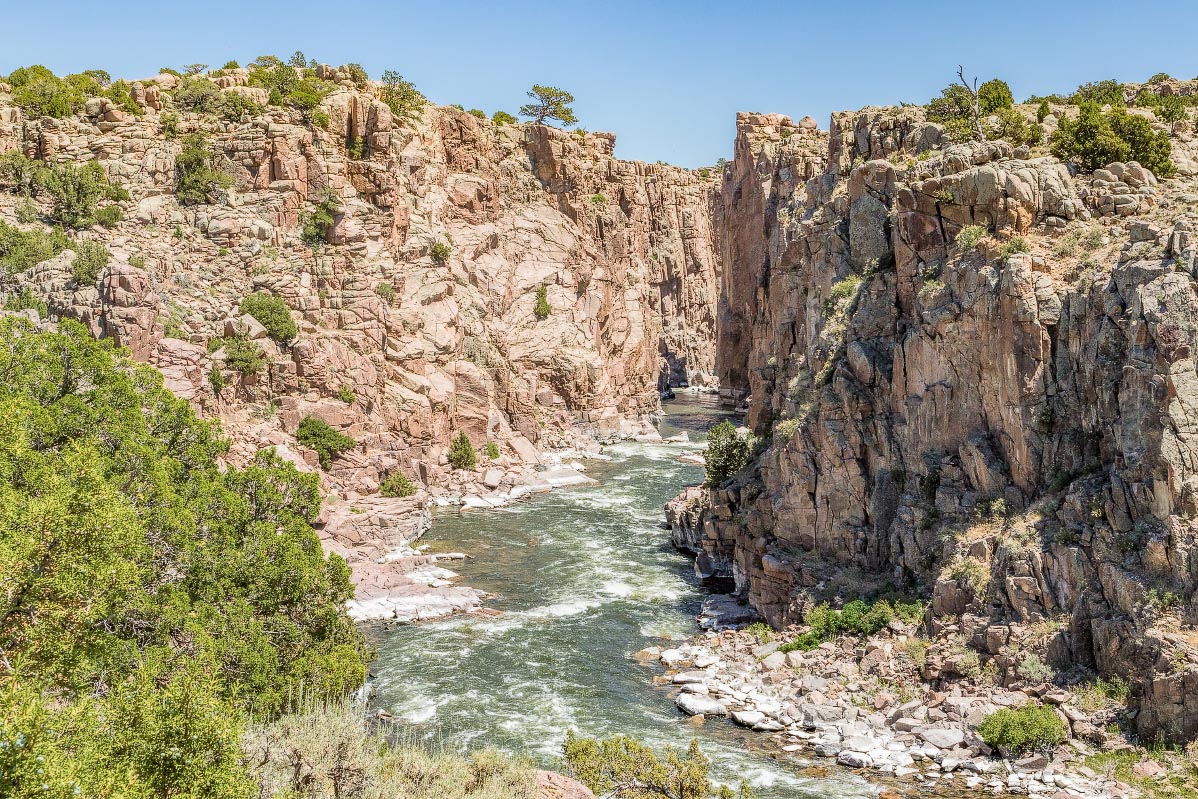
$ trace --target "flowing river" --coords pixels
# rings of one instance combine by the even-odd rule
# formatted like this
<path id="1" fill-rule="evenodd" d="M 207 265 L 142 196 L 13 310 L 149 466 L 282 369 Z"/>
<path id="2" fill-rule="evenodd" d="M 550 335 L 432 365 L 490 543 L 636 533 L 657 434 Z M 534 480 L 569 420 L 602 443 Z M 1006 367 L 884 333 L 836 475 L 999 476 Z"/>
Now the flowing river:
<path id="1" fill-rule="evenodd" d="M 438 513 L 424 541 L 436 552 L 461 551 L 474 557 L 455 566 L 467 584 L 496 595 L 487 604 L 503 615 L 453 617 L 440 621 L 379 631 L 377 637 L 376 702 L 421 736 L 458 749 L 492 746 L 527 754 L 543 767 L 554 768 L 568 728 L 587 736 L 628 734 L 660 750 L 669 743 L 683 749 L 695 735 L 712 763 L 712 779 L 733 785 L 745 778 L 761 798 L 872 796 L 876 789 L 849 775 L 820 778 L 803 775 L 801 761 L 774 758 L 745 746 L 751 734 L 720 718 L 695 726 L 678 711 L 667 693 L 651 683 L 657 667 L 639 663 L 630 656 L 643 648 L 699 632 L 694 620 L 704 595 L 687 558 L 672 549 L 663 523 L 663 505 L 684 486 L 702 480 L 702 468 L 677 461 L 679 454 L 700 448 L 705 430 L 724 416 L 713 399 L 688 396 L 665 404 L 662 436 L 688 431 L 692 444 L 620 444 L 603 450 L 610 460 L 590 460 L 586 471 L 599 485 L 557 490 L 501 510 Z"/>

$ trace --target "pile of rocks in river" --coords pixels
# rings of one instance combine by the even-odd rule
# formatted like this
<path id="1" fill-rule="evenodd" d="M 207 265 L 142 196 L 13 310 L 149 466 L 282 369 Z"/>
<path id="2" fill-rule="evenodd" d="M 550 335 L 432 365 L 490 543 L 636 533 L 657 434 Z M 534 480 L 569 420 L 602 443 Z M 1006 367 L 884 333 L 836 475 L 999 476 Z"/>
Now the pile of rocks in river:
<path id="1" fill-rule="evenodd" d="M 652 647 L 641 652 L 641 658 L 658 661 L 668 672 L 658 680 L 678 688 L 674 701 L 682 711 L 694 717 L 727 716 L 736 724 L 770 735 L 773 743 L 788 753 L 809 752 L 854 769 L 866 769 L 924 787 L 957 788 L 975 792 L 1014 793 L 1059 799 L 1094 799 L 1129 796 L 1131 788 L 1084 766 L 1081 759 L 1095 751 L 1091 745 L 1075 736 L 1054 751 L 1004 759 L 989 748 L 976 731 L 982 720 L 997 710 L 1039 702 L 1052 707 L 1077 737 L 1104 720 L 1079 708 L 1068 691 L 1042 686 L 1011 690 L 993 686 L 956 684 L 948 691 L 938 691 L 915 675 L 915 664 L 907 652 L 919 650 L 911 630 L 896 622 L 892 628 L 867 639 L 847 637 L 824 643 L 810 652 L 782 652 L 778 641 L 760 643 L 749 631 L 713 631 L 675 648 Z M 1126 745 L 1112 741 L 1106 748 Z"/>

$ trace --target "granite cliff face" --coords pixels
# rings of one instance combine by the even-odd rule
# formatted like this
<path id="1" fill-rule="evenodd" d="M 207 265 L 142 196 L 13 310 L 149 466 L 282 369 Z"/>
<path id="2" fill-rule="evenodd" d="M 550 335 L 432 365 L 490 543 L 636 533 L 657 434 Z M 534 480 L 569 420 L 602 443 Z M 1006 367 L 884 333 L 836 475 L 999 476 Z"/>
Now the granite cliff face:
<path id="1" fill-rule="evenodd" d="M 717 203 L 724 266 L 718 369 L 724 396 L 748 399 L 748 424 L 765 442 L 751 466 L 716 489 L 691 489 L 670 508 L 675 542 L 698 553 L 700 573 L 733 576 L 742 595 L 775 626 L 793 623 L 820 597 L 859 595 L 862 586 L 931 591 L 931 627 L 956 646 L 933 648 L 924 676 L 960 677 L 966 648 L 976 649 L 1009 686 L 1024 652 L 1039 651 L 1058 669 L 1078 665 L 1129 678 L 1141 698 L 1137 727 L 1147 738 L 1188 739 L 1198 733 L 1198 657 L 1192 636 L 1198 573 L 1195 543 L 1195 342 L 1198 335 L 1192 168 L 1164 186 L 1135 163 L 1075 176 L 1060 162 L 994 141 L 951 146 L 916 107 L 835 114 L 827 136 L 779 116 L 740 115 L 736 149 Z M 956 242 L 961 229 L 976 224 L 989 231 L 974 247 Z M 1184 136 L 1173 147 L 1184 165 L 1191 144 Z"/>

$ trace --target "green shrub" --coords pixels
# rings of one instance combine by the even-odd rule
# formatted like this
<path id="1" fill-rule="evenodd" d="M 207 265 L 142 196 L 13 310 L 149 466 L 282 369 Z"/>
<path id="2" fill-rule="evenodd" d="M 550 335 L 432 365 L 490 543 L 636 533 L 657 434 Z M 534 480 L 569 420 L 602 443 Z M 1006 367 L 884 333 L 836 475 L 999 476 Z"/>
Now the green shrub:
<path id="1" fill-rule="evenodd" d="M 339 198 L 332 190 L 326 189 L 317 200 L 312 211 L 301 214 L 300 219 L 302 241 L 313 248 L 330 241 L 337 214 L 341 210 Z"/>
<path id="2" fill-rule="evenodd" d="M 123 212 L 119 205 L 110 205 L 99 208 L 95 214 L 96 222 L 105 227 L 110 228 L 114 227 L 123 220 Z"/>
<path id="3" fill-rule="evenodd" d="M 1052 112 L 1047 100 L 1041 100 L 1037 109 L 1037 123 L 1043 123 L 1044 121 Z"/>
<path id="4" fill-rule="evenodd" d="M 46 190 L 45 182 L 49 169 L 43 161 L 27 158 L 19 151 L 10 151 L 0 154 L 0 185 L 26 197 L 38 196 Z"/>
<path id="5" fill-rule="evenodd" d="M 1026 253 L 1030 252 L 1030 246 L 1024 238 L 1016 235 L 1012 237 L 1001 245 L 999 249 L 999 254 L 1001 258 L 1006 259 L 1017 253 Z"/>
<path id="6" fill-rule="evenodd" d="M 472 471 L 477 466 L 477 454 L 465 431 L 461 431 L 451 444 L 448 455 L 448 460 L 453 469 Z"/>
<path id="7" fill-rule="evenodd" d="M 991 573 L 986 564 L 977 558 L 970 556 L 956 558 L 948 567 L 947 572 L 950 579 L 954 580 L 960 586 L 971 592 L 976 597 L 983 596 L 991 580 Z"/>
<path id="8" fill-rule="evenodd" d="M 360 137 L 354 137 L 349 140 L 346 145 L 346 149 L 347 157 L 352 160 L 360 160 L 364 157 L 365 140 Z"/>
<path id="9" fill-rule="evenodd" d="M 109 252 L 102 242 L 89 240 L 85 240 L 74 243 L 71 248 L 77 253 L 72 265 L 72 274 L 75 281 L 80 287 L 94 285 L 98 279 L 103 269 L 107 266 L 110 256 Z"/>
<path id="10" fill-rule="evenodd" d="M 1111 79 L 1088 83 L 1079 86 L 1069 98 L 1071 104 L 1081 106 L 1088 103 L 1093 103 L 1100 107 L 1104 105 L 1119 106 L 1123 105 L 1123 85 L 1118 81 Z"/>
<path id="11" fill-rule="evenodd" d="M 35 295 L 29 286 L 24 286 L 19 294 L 9 294 L 4 305 L 4 310 L 15 312 L 26 310 L 36 310 L 40 318 L 44 320 L 48 315 L 48 305 Z"/>
<path id="12" fill-rule="evenodd" d="M 209 383 L 213 391 L 214 395 L 219 396 L 226 384 L 224 376 L 222 372 L 218 366 L 214 364 L 210 368 L 208 374 Z"/>
<path id="13" fill-rule="evenodd" d="M 6 589 L 0 599 L 0 643 L 6 658 L 0 682 L 0 789 L 4 796 L 249 797 L 258 791 L 246 774 L 238 743 L 249 716 L 274 717 L 289 696 L 338 697 L 362 684 L 368 648 L 343 609 L 353 590 L 344 560 L 325 556 L 312 525 L 320 510 L 319 482 L 265 450 L 242 470 L 220 463 L 228 446 L 214 423 L 197 419 L 187 402 L 164 390 L 160 373 L 122 357 L 109 341 L 95 341 L 81 323 L 63 319 L 56 332 L 38 331 L 24 319 L 0 319 L 1 415 L 9 424 L 0 449 L 0 561 Z"/>
<path id="14" fill-rule="evenodd" d="M 199 133 L 188 134 L 183 140 L 181 152 L 176 156 L 176 198 L 183 205 L 207 204 L 216 192 L 232 185 L 232 177 L 213 166 L 214 156 L 204 135 Z"/>
<path id="15" fill-rule="evenodd" d="M 228 70 L 239 69 L 240 67 L 239 63 L 235 60 L 230 60 L 224 64 L 221 68 L 223 70 Z"/>
<path id="16" fill-rule="evenodd" d="M 473 116 L 480 119 L 485 119 L 488 117 L 482 109 L 473 108 L 468 110 L 467 114 L 468 113 Z"/>
<path id="17" fill-rule="evenodd" d="M 762 622 L 754 622 L 744 628 L 745 632 L 752 636 L 756 640 L 758 644 L 763 644 L 768 642 L 772 639 L 773 629 L 768 625 Z"/>
<path id="18" fill-rule="evenodd" d="M 868 636 L 880 631 L 896 618 L 910 623 L 922 617 L 924 607 L 919 603 L 899 603 L 900 611 L 886 600 L 880 600 L 871 604 L 859 599 L 846 604 L 839 611 L 824 603 L 819 604 L 805 614 L 804 622 L 811 629 L 780 647 L 780 651 L 810 651 L 826 641 L 831 640 L 840 635 Z"/>
<path id="19" fill-rule="evenodd" d="M 981 114 L 986 115 L 993 114 L 1004 109 L 1011 109 L 1014 104 L 1013 96 L 1008 84 L 1004 81 L 996 78 L 984 82 L 977 90 L 979 110 Z"/>
<path id="20" fill-rule="evenodd" d="M 258 344 L 242 336 L 236 336 L 219 341 L 224 348 L 226 356 L 226 362 L 230 368 L 244 375 L 259 374 L 266 365 L 265 355 Z"/>
<path id="21" fill-rule="evenodd" d="M 387 475 L 380 485 L 379 492 L 384 497 L 400 498 L 413 496 L 417 491 L 415 483 L 403 473 L 397 471 Z"/>
<path id="22" fill-rule="evenodd" d="M 705 454 L 706 467 L 705 486 L 716 486 L 743 468 L 748 462 L 750 451 L 750 442 L 738 434 L 736 429 L 730 422 L 725 420 L 712 427 L 708 432 Z"/>
<path id="23" fill-rule="evenodd" d="M 557 87 L 535 84 L 527 94 L 533 102 L 523 105 L 519 110 L 520 115 L 530 117 L 537 124 L 542 124 L 548 119 L 559 121 L 567 126 L 575 124 L 577 120 L 571 105 L 575 99 L 572 94 Z"/>
<path id="24" fill-rule="evenodd" d="M 1077 120 L 1062 118 L 1050 141 L 1053 155 L 1063 160 L 1075 161 L 1084 169 L 1091 171 L 1115 162 L 1134 160 L 1152 171 L 1159 177 L 1170 177 L 1175 171 L 1175 167 L 1169 158 L 1171 147 L 1167 131 L 1154 132 L 1147 119 L 1129 114 L 1124 108 L 1116 108 L 1105 115 L 1095 102 L 1082 103 Z"/>
<path id="25" fill-rule="evenodd" d="M 713 785 L 708 776 L 710 762 L 701 752 L 697 739 L 692 739 L 685 753 L 681 754 L 672 747 L 667 747 L 662 759 L 651 748 L 634 739 L 620 735 L 604 739 L 581 738 L 569 729 L 563 751 L 563 759 L 568 772 L 587 787 L 596 796 L 611 799 L 646 799 L 653 796 L 662 799 L 730 799 L 737 795 L 729 787 Z M 751 799 L 752 794 L 743 782 L 738 795 L 745 799 Z"/>
<path id="26" fill-rule="evenodd" d="M 995 113 L 995 122 L 991 124 L 987 134 L 989 139 L 1000 139 L 1015 145 L 1033 145 L 1040 144 L 1043 139 L 1043 131 L 1038 124 L 1033 123 L 1026 119 L 1016 108 L 1006 108 Z"/>
<path id="27" fill-rule="evenodd" d="M 542 283 L 537 289 L 534 307 L 534 314 L 537 319 L 542 321 L 548 318 L 551 314 L 551 307 L 548 301 L 546 284 Z"/>
<path id="28" fill-rule="evenodd" d="M 450 245 L 444 242 L 438 241 L 433 243 L 430 249 L 430 254 L 434 261 L 438 263 L 445 263 L 449 260 L 452 251 Z"/>
<path id="29" fill-rule="evenodd" d="M 1048 751 L 1065 740 L 1064 724 L 1051 707 L 1030 705 L 1019 709 L 1002 709 L 986 717 L 978 728 L 978 733 L 990 748 L 1014 753 L 1023 753 L 1037 751 Z"/>
<path id="30" fill-rule="evenodd" d="M 352 387 L 343 384 L 338 390 L 337 395 L 338 399 L 347 404 L 352 404 L 356 399 L 356 395 Z"/>
<path id="31" fill-rule="evenodd" d="M 314 109 L 309 116 L 309 120 L 312 125 L 327 131 L 330 120 L 329 115 L 324 111 L 320 109 Z"/>
<path id="32" fill-rule="evenodd" d="M 323 421 L 315 417 L 307 416 L 300 423 L 296 433 L 297 441 L 302 445 L 316 452 L 321 468 L 326 471 L 330 468 L 331 460 L 342 452 L 352 449 L 357 446 L 357 442 L 352 438 L 336 430 Z"/>
<path id="33" fill-rule="evenodd" d="M 239 307 L 240 313 L 249 315 L 262 324 L 269 336 L 278 343 L 285 343 L 297 337 L 298 331 L 289 308 L 283 299 L 259 292 L 249 295 L 242 300 Z"/>
<path id="34" fill-rule="evenodd" d="M 498 444 L 493 441 L 488 441 L 485 448 L 486 454 L 489 459 L 493 461 L 500 457 L 500 450 Z"/>
<path id="35" fill-rule="evenodd" d="M 58 78 L 48 69 L 39 65 L 17 69 L 9 75 L 8 81 L 13 88 L 12 101 L 31 117 L 48 117 L 61 118 L 73 116 L 82 112 L 89 95 L 84 89 L 95 82 L 85 76 L 76 76 L 84 80 L 73 80 Z"/>
<path id="36" fill-rule="evenodd" d="M 37 206 L 30 197 L 25 197 L 20 200 L 15 208 L 15 215 L 18 222 L 24 224 L 31 224 L 37 220 L 39 215 Z"/>
<path id="37" fill-rule="evenodd" d="M 409 123 L 419 118 L 427 102 L 426 98 L 417 90 L 412 82 L 406 80 L 397 72 L 393 70 L 387 70 L 382 73 L 380 95 L 400 123 Z"/>
<path id="38" fill-rule="evenodd" d="M 1052 681 L 1056 676 L 1056 671 L 1047 664 L 1037 655 L 1029 652 L 1025 654 L 1016 667 L 1016 671 L 1020 677 L 1034 683 L 1042 683 Z"/>
<path id="39" fill-rule="evenodd" d="M 518 121 L 516 117 L 504 111 L 497 111 L 492 116 L 492 121 L 498 125 L 502 126 L 503 125 L 516 123 Z"/>
<path id="40" fill-rule="evenodd" d="M 981 240 L 988 235 L 988 231 L 986 227 L 981 225 L 966 225 L 958 233 L 955 239 L 955 243 L 960 249 L 965 250 L 975 249 Z"/>
<path id="41" fill-rule="evenodd" d="M 0 220 L 0 264 L 8 274 L 25 271 L 42 262 L 52 258 L 71 247 L 71 242 L 59 227 L 47 233 L 41 229 L 23 231 Z"/>
<path id="42" fill-rule="evenodd" d="M 605 205 L 607 202 L 607 197 L 601 193 L 597 193 L 591 196 L 591 200 L 594 205 L 601 206 Z"/>
<path id="43" fill-rule="evenodd" d="M 96 222 L 96 205 L 100 199 L 126 200 L 130 197 L 124 189 L 109 182 L 102 167 L 95 161 L 90 161 L 81 167 L 71 163 L 52 165 L 41 180 L 47 191 L 54 198 L 54 206 L 50 216 L 56 221 L 73 228 L 88 227 Z"/>
<path id="44" fill-rule="evenodd" d="M 396 296 L 396 291 L 393 283 L 389 281 L 385 281 L 378 284 L 375 288 L 375 293 L 388 305 L 393 304 Z"/>

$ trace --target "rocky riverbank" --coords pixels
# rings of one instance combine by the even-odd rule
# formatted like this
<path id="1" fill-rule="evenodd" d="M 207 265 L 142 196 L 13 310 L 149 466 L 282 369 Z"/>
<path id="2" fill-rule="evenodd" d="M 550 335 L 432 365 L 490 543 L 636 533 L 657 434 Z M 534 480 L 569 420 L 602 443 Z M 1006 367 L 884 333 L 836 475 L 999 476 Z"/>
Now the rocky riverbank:
<path id="1" fill-rule="evenodd" d="M 1106 799 L 1136 795 L 1136 790 L 1103 771 L 1111 753 L 1126 753 L 1134 748 L 1121 736 L 1108 731 L 1119 719 L 1122 709 L 1089 687 L 1067 690 L 1045 684 L 1003 688 L 978 680 L 938 685 L 919 676 L 926 663 L 928 643 L 913 626 L 895 620 L 887 629 L 867 638 L 844 636 L 807 652 L 786 650 L 784 644 L 806 630 L 795 627 L 770 635 L 760 628 L 711 631 L 672 648 L 651 647 L 638 654 L 643 659 L 660 663 L 666 673 L 657 679 L 672 691 L 679 710 L 701 720 L 726 717 L 769 738 L 769 742 L 795 757 L 816 756 L 844 767 L 871 773 L 917 792 L 959 790 L 1063 799 Z M 1056 748 L 1018 755 L 993 751 L 977 732 L 983 720 L 1000 709 L 1043 704 L 1060 718 L 1068 739 Z M 1168 772 L 1170 765 L 1143 755 L 1132 769 L 1137 776 Z"/>

